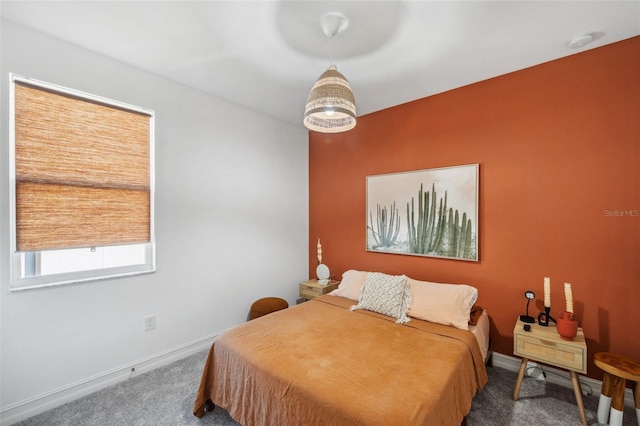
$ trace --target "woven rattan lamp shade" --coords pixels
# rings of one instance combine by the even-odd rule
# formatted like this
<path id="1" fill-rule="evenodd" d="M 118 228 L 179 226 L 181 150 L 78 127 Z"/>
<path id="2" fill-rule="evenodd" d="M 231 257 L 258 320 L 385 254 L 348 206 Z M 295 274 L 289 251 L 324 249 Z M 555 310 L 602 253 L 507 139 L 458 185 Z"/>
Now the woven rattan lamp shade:
<path id="1" fill-rule="evenodd" d="M 311 130 L 326 133 L 334 133 L 346 131 L 356 127 L 356 109 L 355 100 L 349 83 L 345 77 L 337 71 L 336 66 L 332 65 L 316 81 L 309 94 L 305 108 L 304 125 Z"/>
<path id="2" fill-rule="evenodd" d="M 16 187 L 16 250 L 25 251 L 149 242 L 151 233 L 150 214 L 150 116 L 140 113 L 17 82 L 15 86 L 15 165 Z"/>

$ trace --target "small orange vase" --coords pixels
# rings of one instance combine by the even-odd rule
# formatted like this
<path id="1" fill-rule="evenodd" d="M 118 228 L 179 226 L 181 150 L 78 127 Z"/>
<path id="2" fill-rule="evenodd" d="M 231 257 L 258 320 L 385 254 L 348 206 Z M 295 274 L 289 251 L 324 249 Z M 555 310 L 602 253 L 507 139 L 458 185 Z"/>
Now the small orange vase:
<path id="1" fill-rule="evenodd" d="M 558 314 L 557 325 L 557 330 L 563 340 L 572 340 L 577 336 L 578 322 L 573 319 L 573 313 L 567 311 L 563 311 Z"/>

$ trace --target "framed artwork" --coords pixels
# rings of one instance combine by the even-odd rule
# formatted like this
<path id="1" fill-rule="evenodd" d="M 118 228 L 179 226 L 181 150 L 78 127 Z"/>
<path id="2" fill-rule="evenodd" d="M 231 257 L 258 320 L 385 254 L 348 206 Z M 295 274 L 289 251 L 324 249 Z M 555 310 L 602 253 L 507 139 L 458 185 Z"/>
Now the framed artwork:
<path id="1" fill-rule="evenodd" d="M 367 176 L 366 180 L 367 232 L 366 241 L 367 251 L 454 259 L 470 261 L 478 261 L 478 196 L 479 164 L 465 165 L 397 173 Z"/>

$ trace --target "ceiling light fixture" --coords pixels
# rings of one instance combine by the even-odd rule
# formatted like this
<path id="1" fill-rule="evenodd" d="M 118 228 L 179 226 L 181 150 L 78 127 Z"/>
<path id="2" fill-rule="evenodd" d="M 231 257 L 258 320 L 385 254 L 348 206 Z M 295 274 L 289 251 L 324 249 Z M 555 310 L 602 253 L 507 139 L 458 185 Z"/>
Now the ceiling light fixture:
<path id="1" fill-rule="evenodd" d="M 591 34 L 583 34 L 585 35 L 581 35 L 574 38 L 569 41 L 568 46 L 573 49 L 579 48 L 584 46 L 590 43 L 594 40 L 594 36 Z"/>
<path id="2" fill-rule="evenodd" d="M 334 133 L 346 131 L 356 127 L 356 110 L 355 99 L 349 83 L 345 77 L 337 71 L 337 67 L 331 64 L 327 70 L 320 76 L 313 86 L 308 96 L 303 120 L 305 127 L 311 130 L 324 133 Z M 349 21 L 342 13 L 327 13 L 321 19 L 321 24 L 324 34 L 331 39 L 348 27 Z"/>

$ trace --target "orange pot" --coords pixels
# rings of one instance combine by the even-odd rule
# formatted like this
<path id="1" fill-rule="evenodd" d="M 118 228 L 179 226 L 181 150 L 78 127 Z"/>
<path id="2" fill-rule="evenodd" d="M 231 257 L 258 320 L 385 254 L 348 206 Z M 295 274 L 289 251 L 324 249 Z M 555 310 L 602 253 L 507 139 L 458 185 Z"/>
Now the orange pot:
<path id="1" fill-rule="evenodd" d="M 557 330 L 563 340 L 572 340 L 577 336 L 578 322 L 573 319 L 573 313 L 565 311 L 558 313 L 557 326 Z"/>

